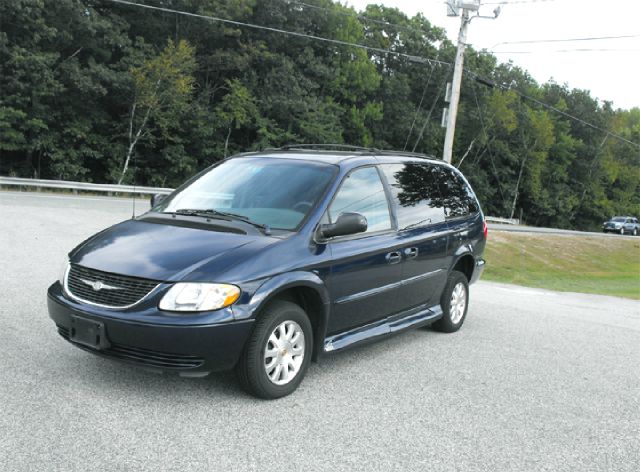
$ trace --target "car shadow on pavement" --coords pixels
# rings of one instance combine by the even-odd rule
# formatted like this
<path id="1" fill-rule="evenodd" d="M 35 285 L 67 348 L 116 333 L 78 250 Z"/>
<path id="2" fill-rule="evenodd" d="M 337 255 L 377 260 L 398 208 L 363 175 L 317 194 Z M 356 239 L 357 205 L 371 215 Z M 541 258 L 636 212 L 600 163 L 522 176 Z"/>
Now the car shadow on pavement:
<path id="1" fill-rule="evenodd" d="M 113 391 L 123 395 L 135 395 L 142 394 L 147 398 L 151 399 L 155 398 L 159 399 L 168 395 L 173 396 L 198 396 L 203 395 L 221 397 L 236 397 L 244 394 L 237 383 L 234 372 L 216 372 L 202 378 L 192 378 L 180 377 L 177 373 L 167 372 L 155 372 L 133 365 L 102 358 L 87 354 L 79 358 L 74 373 L 77 381 L 94 383 L 97 388 Z"/>
<path id="2" fill-rule="evenodd" d="M 66 364 L 66 372 L 59 372 L 67 377 L 68 382 L 77 383 L 112 394 L 130 397 L 140 396 L 150 401 L 160 401 L 166 398 L 187 400 L 194 400 L 203 397 L 209 400 L 213 397 L 219 401 L 244 398 L 249 401 L 256 400 L 242 390 L 233 371 L 215 372 L 204 378 L 189 378 L 181 377 L 176 373 L 153 372 L 137 366 L 95 356 L 88 353 L 78 352 L 73 357 L 72 365 Z M 334 354 L 322 356 L 318 363 L 312 363 L 302 387 L 307 393 L 314 390 L 314 386 L 325 383 L 336 376 L 365 371 L 371 375 L 380 370 L 374 366 L 396 359 L 398 355 L 407 350 L 413 350 L 422 345 L 429 345 L 441 335 L 426 327 L 403 332 L 396 335 L 348 349 Z M 384 378 L 384 372 L 379 373 Z"/>
<path id="3" fill-rule="evenodd" d="M 308 375 L 313 377 L 317 374 L 322 375 L 342 372 L 350 370 L 367 369 L 372 365 L 378 366 L 388 360 L 397 359 L 398 355 L 404 352 L 422 348 L 430 349 L 429 344 L 440 337 L 442 333 L 437 332 L 426 326 L 399 333 L 363 344 L 332 354 L 321 356 L 319 363 L 312 365 Z M 381 377 L 385 376 L 384 372 L 380 372 Z M 378 367 L 372 370 L 379 371 Z"/>

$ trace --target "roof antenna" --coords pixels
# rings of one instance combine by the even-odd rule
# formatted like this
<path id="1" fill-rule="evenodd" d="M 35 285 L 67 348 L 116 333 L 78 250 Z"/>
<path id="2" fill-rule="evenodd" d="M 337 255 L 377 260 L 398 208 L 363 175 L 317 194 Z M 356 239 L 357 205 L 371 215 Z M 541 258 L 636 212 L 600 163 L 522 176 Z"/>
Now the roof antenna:
<path id="1" fill-rule="evenodd" d="M 135 214 L 136 192 L 136 188 L 137 166 L 136 153 L 134 149 L 133 158 L 133 183 L 132 204 L 132 215 L 131 219 L 135 219 Z"/>

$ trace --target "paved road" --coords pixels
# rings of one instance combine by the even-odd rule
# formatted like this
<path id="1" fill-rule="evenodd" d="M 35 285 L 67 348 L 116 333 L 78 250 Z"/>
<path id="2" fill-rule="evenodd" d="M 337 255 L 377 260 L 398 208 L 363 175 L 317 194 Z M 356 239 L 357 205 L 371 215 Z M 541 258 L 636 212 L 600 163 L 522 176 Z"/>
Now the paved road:
<path id="1" fill-rule="evenodd" d="M 473 286 L 469 317 L 462 331 L 451 336 L 422 329 L 330 357 L 312 366 L 298 393 L 274 402 L 258 401 L 239 391 L 232 374 L 219 374 L 202 380 L 152 374 L 91 355 L 71 347 L 56 335 L 45 309 L 45 288 L 57 277 L 65 253 L 90 234 L 129 215 L 129 202 L 104 198 L 68 198 L 0 193 L 0 257 L 3 262 L 0 283 L 0 468 L 3 472 L 108 470 L 115 471 L 439 471 L 640 471 L 640 303 L 611 297 L 558 293 L 483 282 Z"/>
<path id="2" fill-rule="evenodd" d="M 493 223 L 488 223 L 488 227 L 490 231 L 501 231 L 527 233 L 549 234 L 560 235 L 568 235 L 594 237 L 600 237 L 619 238 L 636 240 L 639 237 L 628 234 L 622 235 L 615 233 L 592 232 L 540 227 L 516 225 L 512 225 Z"/>

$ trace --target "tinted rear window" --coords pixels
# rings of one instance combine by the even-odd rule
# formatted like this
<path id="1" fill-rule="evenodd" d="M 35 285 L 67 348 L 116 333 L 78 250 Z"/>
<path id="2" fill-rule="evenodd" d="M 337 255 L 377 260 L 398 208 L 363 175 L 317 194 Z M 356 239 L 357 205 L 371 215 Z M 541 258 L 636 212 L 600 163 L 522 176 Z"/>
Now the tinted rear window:
<path id="1" fill-rule="evenodd" d="M 413 226 L 427 225 L 444 221 L 445 217 L 444 204 L 438 183 L 439 175 L 437 167 L 429 164 L 422 164 L 408 163 L 406 164 L 384 164 L 381 168 L 390 186 L 397 209 L 398 228 L 402 229 Z"/>
<path id="2" fill-rule="evenodd" d="M 470 188 L 458 173 L 451 169 L 443 166 L 437 166 L 441 176 L 439 180 L 440 185 L 440 189 L 443 195 L 445 210 L 447 218 L 452 218 L 469 215 L 480 211 L 474 195 Z"/>

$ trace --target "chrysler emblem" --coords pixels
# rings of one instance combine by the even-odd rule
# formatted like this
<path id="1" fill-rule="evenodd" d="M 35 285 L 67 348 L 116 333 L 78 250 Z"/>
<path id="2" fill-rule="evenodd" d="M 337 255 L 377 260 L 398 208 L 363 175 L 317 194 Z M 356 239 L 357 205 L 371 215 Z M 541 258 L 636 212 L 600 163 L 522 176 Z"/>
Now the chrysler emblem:
<path id="1" fill-rule="evenodd" d="M 117 290 L 121 288 L 117 287 L 103 283 L 102 281 L 92 281 L 84 279 L 79 279 L 85 284 L 90 286 L 94 291 L 99 291 L 104 289 L 107 290 Z"/>

